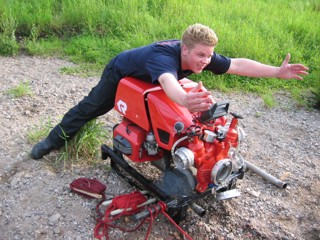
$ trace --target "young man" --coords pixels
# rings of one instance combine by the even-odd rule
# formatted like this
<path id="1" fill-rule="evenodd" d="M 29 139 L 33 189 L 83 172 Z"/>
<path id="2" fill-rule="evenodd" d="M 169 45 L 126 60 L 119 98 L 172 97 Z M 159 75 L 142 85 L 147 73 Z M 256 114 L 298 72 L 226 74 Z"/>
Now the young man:
<path id="1" fill-rule="evenodd" d="M 156 84 L 159 83 L 170 99 L 180 105 L 185 107 L 192 112 L 196 112 L 208 110 L 213 103 L 213 99 L 209 91 L 197 92 L 203 86 L 200 81 L 196 87 L 186 94 L 177 81 L 194 73 L 199 75 L 203 70 L 210 71 L 215 74 L 222 74 L 226 73 L 252 77 L 275 77 L 285 79 L 302 79 L 301 75 L 306 75 L 308 68 L 301 64 L 289 64 L 290 57 L 289 53 L 280 67 L 266 65 L 249 59 L 241 58 L 228 58 L 213 52 L 218 40 L 213 30 L 206 26 L 199 24 L 195 24 L 188 27 L 184 33 L 181 41 L 177 40 L 171 40 L 158 42 L 138 48 L 123 52 L 111 60 L 104 70 L 99 83 L 90 92 L 85 98 L 67 112 L 60 123 L 52 129 L 48 137 L 36 144 L 31 151 L 31 157 L 34 159 L 40 159 L 54 149 L 57 149 L 64 145 L 65 138 L 62 136 L 68 136 L 67 140 L 73 137 L 79 129 L 89 121 L 110 111 L 114 106 L 114 101 L 118 84 L 123 77 L 129 76 Z"/>

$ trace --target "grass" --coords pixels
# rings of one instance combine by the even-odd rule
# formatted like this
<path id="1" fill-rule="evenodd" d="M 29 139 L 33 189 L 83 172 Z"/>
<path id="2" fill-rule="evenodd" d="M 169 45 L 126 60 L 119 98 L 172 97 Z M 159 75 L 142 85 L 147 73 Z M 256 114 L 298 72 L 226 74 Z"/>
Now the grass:
<path id="1" fill-rule="evenodd" d="M 108 137 L 108 133 L 102 122 L 95 119 L 89 122 L 81 128 L 73 138 L 69 141 L 65 141 L 65 145 L 62 150 L 61 154 L 58 161 L 62 160 L 66 162 L 70 159 L 76 162 L 80 162 L 89 164 L 93 164 L 97 163 L 98 159 L 100 160 L 100 149 L 101 143 L 105 141 Z"/>
<path id="2" fill-rule="evenodd" d="M 82 127 L 73 138 L 69 141 L 65 141 L 65 144 L 60 150 L 55 161 L 55 165 L 63 164 L 64 168 L 71 165 L 78 164 L 89 164 L 91 165 L 97 163 L 100 159 L 100 149 L 101 143 L 105 141 L 109 135 L 106 129 L 101 121 L 94 119 Z M 49 120 L 44 121 L 28 130 L 27 137 L 30 143 L 34 144 L 47 137 L 49 133 L 53 127 L 51 118 L 47 119 Z M 66 138 L 68 136 L 63 136 Z"/>
<path id="3" fill-rule="evenodd" d="M 33 94 L 31 87 L 28 81 L 24 81 L 26 82 L 21 82 L 16 86 L 6 91 L 6 93 L 13 97 L 14 98 L 18 98 L 26 96 L 32 96 Z"/>
<path id="4" fill-rule="evenodd" d="M 310 68 L 309 75 L 305 77 L 304 81 L 285 81 L 277 79 L 267 79 L 249 78 L 229 75 L 215 76 L 208 74 L 195 75 L 189 78 L 197 81 L 201 80 L 207 88 L 226 92 L 233 91 L 256 92 L 262 97 L 267 107 L 271 107 L 275 105 L 274 93 L 285 90 L 291 93 L 292 97 L 300 106 L 305 106 L 314 101 L 320 106 L 320 24 L 320 0 L 235 0 L 229 1 L 207 0 L 117 0 L 68 0 L 64 1 L 50 0 L 0 0 L 0 54 L 10 56 L 22 53 L 31 55 L 50 56 L 65 58 L 77 63 L 78 67 L 61 69 L 62 73 L 86 76 L 99 76 L 107 62 L 113 57 L 122 51 L 150 43 L 157 40 L 180 38 L 182 33 L 188 25 L 198 22 L 211 26 L 218 34 L 219 42 L 216 48 L 217 52 L 229 57 L 241 57 L 250 58 L 268 64 L 279 66 L 289 51 L 291 55 L 291 62 L 302 63 Z M 313 95 L 313 101 L 308 99 Z"/>
<path id="5" fill-rule="evenodd" d="M 268 94 L 264 94 L 266 95 L 262 95 L 262 98 L 264 102 L 266 107 L 271 108 L 275 106 L 276 104 L 275 100 L 272 95 Z"/>
<path id="6" fill-rule="evenodd" d="M 34 144 L 47 137 L 50 131 L 53 127 L 52 120 L 50 116 L 46 121 L 41 120 L 40 123 L 34 126 L 28 130 L 27 134 L 27 138 L 29 141 L 29 142 Z"/>

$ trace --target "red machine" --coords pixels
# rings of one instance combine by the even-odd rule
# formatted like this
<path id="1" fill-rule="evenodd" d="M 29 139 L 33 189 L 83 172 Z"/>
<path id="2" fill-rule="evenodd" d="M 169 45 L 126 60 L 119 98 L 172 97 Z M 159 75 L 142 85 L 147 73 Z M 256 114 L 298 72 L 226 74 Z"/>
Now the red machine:
<path id="1" fill-rule="evenodd" d="M 113 128 L 113 147 L 111 148 L 106 145 L 102 145 L 102 158 L 111 157 L 111 167 L 129 181 L 148 191 L 160 200 L 166 202 L 168 213 L 178 222 L 186 217 L 186 208 L 190 207 L 202 216 L 206 211 L 194 202 L 209 195 L 213 195 L 215 201 L 233 197 L 240 195 L 236 188 L 236 181 L 244 176 L 245 168 L 244 160 L 239 153 L 239 144 L 244 137 L 244 133 L 238 126 L 239 115 L 230 112 L 231 120 L 227 118 L 229 103 L 225 102 L 216 103 L 206 112 L 193 113 L 171 101 L 166 95 L 160 86 L 150 84 L 133 78 L 128 77 L 121 80 L 119 84 L 115 101 L 115 109 L 123 116 L 123 120 Z M 133 166 L 137 164 L 144 164 L 148 162 L 162 171 L 161 178 L 150 180 Z M 189 91 L 197 84 L 187 79 L 179 80 L 185 91 Z"/>

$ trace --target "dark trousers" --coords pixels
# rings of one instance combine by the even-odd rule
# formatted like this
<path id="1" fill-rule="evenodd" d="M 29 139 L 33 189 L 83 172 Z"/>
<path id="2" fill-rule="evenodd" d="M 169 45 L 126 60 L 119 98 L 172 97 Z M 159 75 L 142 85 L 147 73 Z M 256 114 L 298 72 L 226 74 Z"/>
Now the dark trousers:
<path id="1" fill-rule="evenodd" d="M 117 88 L 120 78 L 112 69 L 112 67 L 108 65 L 103 72 L 103 73 L 99 82 L 95 87 L 91 89 L 90 93 L 85 97 L 75 106 L 68 111 L 64 116 L 60 123 L 53 128 L 49 134 L 48 139 L 56 149 L 60 148 L 64 145 L 66 140 L 68 140 L 74 136 L 81 127 L 91 120 L 96 118 L 106 113 L 111 110 L 114 106 L 114 102 Z"/>

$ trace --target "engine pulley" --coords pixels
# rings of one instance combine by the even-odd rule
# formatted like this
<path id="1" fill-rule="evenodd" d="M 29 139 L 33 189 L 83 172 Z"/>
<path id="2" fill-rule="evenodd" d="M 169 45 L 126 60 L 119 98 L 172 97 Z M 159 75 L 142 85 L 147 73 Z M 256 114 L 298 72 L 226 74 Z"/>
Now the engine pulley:
<path id="1" fill-rule="evenodd" d="M 224 159 L 220 160 L 216 163 L 211 172 L 211 179 L 215 184 L 220 185 L 224 185 L 228 178 L 232 172 L 232 163 L 230 159 Z"/>
<path id="2" fill-rule="evenodd" d="M 185 169 L 190 167 L 194 165 L 194 154 L 190 149 L 183 147 L 181 147 L 175 151 L 174 159 L 173 160 L 178 169 Z"/>

